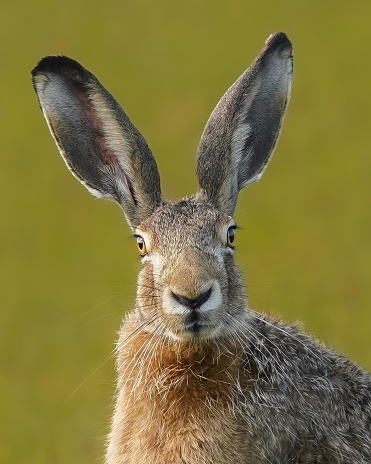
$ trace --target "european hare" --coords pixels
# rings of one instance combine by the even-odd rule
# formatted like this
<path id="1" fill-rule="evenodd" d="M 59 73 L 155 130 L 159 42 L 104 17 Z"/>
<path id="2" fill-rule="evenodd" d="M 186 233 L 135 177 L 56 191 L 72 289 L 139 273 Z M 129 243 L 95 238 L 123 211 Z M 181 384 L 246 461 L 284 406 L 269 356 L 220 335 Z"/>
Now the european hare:
<path id="1" fill-rule="evenodd" d="M 161 196 L 160 179 L 155 160 L 146 142 L 114 99 L 92 74 L 75 61 L 61 56 L 45 57 L 33 71 L 33 83 L 50 130 L 69 169 L 94 195 L 115 200 L 121 205 L 136 240 L 142 260 L 135 310 L 125 318 L 117 346 L 118 365 L 118 394 L 106 459 L 108 464 L 187 464 L 371 463 L 371 376 L 296 328 L 253 312 L 246 307 L 244 282 L 232 254 L 236 226 L 233 216 L 239 190 L 262 176 L 275 146 L 290 93 L 292 73 L 292 46 L 285 34 L 278 33 L 269 37 L 263 50 L 251 66 L 232 86 L 220 101 L 209 119 L 200 142 L 197 158 L 198 192 L 192 197 L 168 203 Z"/>

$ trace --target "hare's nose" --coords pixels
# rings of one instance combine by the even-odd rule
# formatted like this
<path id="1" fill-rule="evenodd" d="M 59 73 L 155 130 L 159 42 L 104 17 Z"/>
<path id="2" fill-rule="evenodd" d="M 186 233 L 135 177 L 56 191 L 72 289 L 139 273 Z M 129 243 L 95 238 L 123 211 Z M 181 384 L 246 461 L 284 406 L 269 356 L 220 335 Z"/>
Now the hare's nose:
<path id="1" fill-rule="evenodd" d="M 183 295 L 175 294 L 177 293 L 172 292 L 172 297 L 179 303 L 188 308 L 193 310 L 198 308 L 208 300 L 211 294 L 212 290 L 212 288 L 208 288 L 210 289 L 202 293 L 195 298 L 191 299 Z"/>

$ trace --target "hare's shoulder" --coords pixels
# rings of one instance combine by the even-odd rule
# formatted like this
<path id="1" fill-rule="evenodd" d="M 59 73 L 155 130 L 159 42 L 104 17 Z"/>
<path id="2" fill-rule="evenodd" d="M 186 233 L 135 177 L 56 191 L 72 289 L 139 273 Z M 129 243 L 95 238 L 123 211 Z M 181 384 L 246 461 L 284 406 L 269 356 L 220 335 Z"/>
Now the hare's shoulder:
<path id="1" fill-rule="evenodd" d="M 306 453 L 313 457 L 311 449 L 317 450 L 321 459 L 314 462 L 370 462 L 363 460 L 365 456 L 371 457 L 371 376 L 366 372 L 347 359 L 339 355 L 314 338 L 304 333 L 299 326 L 291 326 L 258 314 L 251 323 L 254 341 L 246 348 L 244 367 L 248 372 L 255 372 L 256 381 L 249 393 L 249 400 L 244 403 L 244 410 L 246 422 L 251 424 L 250 431 L 259 441 L 261 436 L 267 449 L 275 450 L 274 442 L 270 443 L 270 437 L 281 437 L 281 444 L 288 454 L 281 462 L 313 462 L 305 460 Z M 270 423 L 270 431 L 265 427 Z"/>
<path id="2" fill-rule="evenodd" d="M 267 316 L 249 311 L 244 324 L 248 341 L 245 345 L 243 366 L 248 371 L 254 372 L 257 377 L 271 388 L 276 387 L 282 390 L 288 389 L 298 393 L 313 395 L 316 391 L 319 393 L 348 394 L 354 390 L 357 393 L 371 395 L 371 375 L 348 359 L 340 355 L 315 338 L 304 332 L 300 324 L 291 325 Z"/>

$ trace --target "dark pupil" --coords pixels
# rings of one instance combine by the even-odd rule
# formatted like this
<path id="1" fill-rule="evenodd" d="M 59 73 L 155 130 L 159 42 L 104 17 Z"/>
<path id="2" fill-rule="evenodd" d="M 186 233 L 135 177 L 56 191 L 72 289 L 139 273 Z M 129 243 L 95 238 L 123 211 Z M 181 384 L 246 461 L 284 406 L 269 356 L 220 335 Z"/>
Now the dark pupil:
<path id="1" fill-rule="evenodd" d="M 142 238 L 138 238 L 137 240 L 138 246 L 141 252 L 142 250 L 143 252 L 144 246 L 144 242 Z"/>
<path id="2" fill-rule="evenodd" d="M 231 227 L 228 231 L 228 237 L 229 243 L 233 243 L 235 236 L 234 230 Z"/>

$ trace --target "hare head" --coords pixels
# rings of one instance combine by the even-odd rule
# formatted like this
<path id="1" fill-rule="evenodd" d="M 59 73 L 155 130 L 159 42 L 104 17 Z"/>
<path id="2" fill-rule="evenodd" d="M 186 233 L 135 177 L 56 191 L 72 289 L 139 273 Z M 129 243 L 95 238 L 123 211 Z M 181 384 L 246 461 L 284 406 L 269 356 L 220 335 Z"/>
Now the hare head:
<path id="1" fill-rule="evenodd" d="M 62 156 L 71 172 L 95 196 L 114 200 L 121 205 L 135 238 L 142 261 L 142 269 L 139 276 L 136 311 L 147 332 L 156 331 L 172 339 L 184 341 L 212 339 L 224 334 L 233 320 L 246 308 L 244 286 L 233 256 L 233 249 L 236 224 L 232 217 L 240 189 L 260 179 L 274 150 L 289 97 L 292 73 L 292 46 L 285 34 L 278 33 L 269 37 L 263 50 L 248 70 L 243 73 L 222 98 L 211 115 L 202 136 L 197 155 L 198 192 L 192 197 L 175 202 L 167 202 L 161 197 L 160 178 L 155 160 L 146 142 L 116 101 L 92 74 L 75 61 L 62 56 L 50 56 L 41 60 L 32 73 L 34 86 L 47 123 Z"/>

